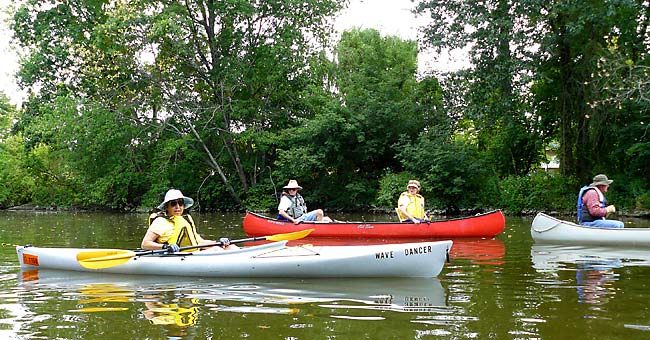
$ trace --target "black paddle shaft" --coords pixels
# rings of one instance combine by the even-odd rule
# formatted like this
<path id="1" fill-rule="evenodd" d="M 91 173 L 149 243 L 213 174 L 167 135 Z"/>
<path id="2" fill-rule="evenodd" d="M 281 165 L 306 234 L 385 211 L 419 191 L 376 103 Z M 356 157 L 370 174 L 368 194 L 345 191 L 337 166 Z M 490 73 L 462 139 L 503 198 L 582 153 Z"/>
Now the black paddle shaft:
<path id="1" fill-rule="evenodd" d="M 213 243 L 200 245 L 196 245 L 180 247 L 179 251 L 180 250 L 184 250 L 191 249 L 208 247 L 224 245 L 221 241 Z M 231 240 L 230 244 L 239 243 L 266 240 L 268 236 L 264 236 L 260 237 L 255 237 L 235 240 Z M 150 250 L 136 253 L 135 257 L 136 256 L 152 255 L 154 254 L 167 253 L 169 249 L 161 249 L 159 250 Z"/>

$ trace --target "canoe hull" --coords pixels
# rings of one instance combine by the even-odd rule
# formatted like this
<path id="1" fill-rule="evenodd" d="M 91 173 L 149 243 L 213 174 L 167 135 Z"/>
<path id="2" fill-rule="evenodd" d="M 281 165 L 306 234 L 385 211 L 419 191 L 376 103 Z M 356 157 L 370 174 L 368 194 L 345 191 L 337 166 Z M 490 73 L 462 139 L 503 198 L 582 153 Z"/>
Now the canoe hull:
<path id="1" fill-rule="evenodd" d="M 88 269 L 80 265 L 77 259 L 77 253 L 91 251 L 95 249 L 20 247 L 16 248 L 21 267 L 124 274 L 189 276 L 200 277 L 290 277 L 294 278 L 391 277 L 434 277 L 439 274 L 448 258 L 448 254 L 452 246 L 452 241 L 448 241 L 362 246 L 339 246 L 325 247 L 303 246 L 287 247 L 285 241 L 224 252 L 209 252 L 187 253 L 168 255 L 136 256 L 121 264 L 102 269 Z"/>
<path id="2" fill-rule="evenodd" d="M 531 229 L 531 236 L 536 242 L 547 243 L 584 245 L 593 245 L 643 247 L 650 247 L 650 228 L 632 228 L 612 229 L 584 226 L 552 217 L 543 213 L 539 213 L 532 222 Z"/>
<path id="3" fill-rule="evenodd" d="M 491 238 L 501 233 L 505 226 L 505 217 L 499 209 L 491 212 L 474 216 L 418 224 L 389 222 L 349 222 L 331 223 L 303 222 L 297 225 L 290 222 L 282 221 L 251 212 L 248 212 L 244 218 L 243 225 L 244 231 L 251 236 L 259 236 L 298 231 L 308 228 L 316 229 L 308 236 L 312 237 L 387 238 Z"/>

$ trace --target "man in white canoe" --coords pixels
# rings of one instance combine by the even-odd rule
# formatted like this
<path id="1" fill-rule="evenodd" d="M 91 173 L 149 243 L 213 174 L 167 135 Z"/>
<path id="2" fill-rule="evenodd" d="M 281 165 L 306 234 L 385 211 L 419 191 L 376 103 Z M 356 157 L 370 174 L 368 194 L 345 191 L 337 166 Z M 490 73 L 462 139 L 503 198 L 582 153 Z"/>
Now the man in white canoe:
<path id="1" fill-rule="evenodd" d="M 606 175 L 602 174 L 598 174 L 593 178 L 593 182 L 588 186 L 581 188 L 578 197 L 577 209 L 578 221 L 581 225 L 605 228 L 624 228 L 624 222 L 613 220 L 607 220 L 606 216 L 611 213 L 615 213 L 616 209 L 614 205 L 607 205 L 604 193 L 606 193 L 613 180 L 608 179 Z"/>

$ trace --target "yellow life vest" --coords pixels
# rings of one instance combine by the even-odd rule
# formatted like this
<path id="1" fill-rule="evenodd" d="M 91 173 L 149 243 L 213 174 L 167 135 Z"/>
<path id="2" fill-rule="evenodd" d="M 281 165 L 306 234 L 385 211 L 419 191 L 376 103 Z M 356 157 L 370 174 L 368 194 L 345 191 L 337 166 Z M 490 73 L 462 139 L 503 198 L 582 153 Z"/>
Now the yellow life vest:
<path id="1" fill-rule="evenodd" d="M 149 223 L 151 224 L 157 218 L 162 218 L 167 223 L 171 224 L 173 229 L 173 233 L 166 242 L 170 244 L 175 243 L 181 247 L 198 245 L 198 235 L 192 218 L 190 215 L 176 216 L 168 216 L 163 213 L 154 213 L 149 216 Z M 188 249 L 182 251 L 190 252 L 198 249 Z"/>
<path id="2" fill-rule="evenodd" d="M 400 197 L 405 196 L 409 197 L 409 204 L 405 207 L 408 214 L 416 218 L 424 219 L 425 215 L 424 204 L 424 198 L 420 194 L 416 194 L 412 195 L 407 192 L 403 192 Z M 400 220 L 404 220 L 408 219 L 398 208 L 398 213 L 400 216 Z"/>

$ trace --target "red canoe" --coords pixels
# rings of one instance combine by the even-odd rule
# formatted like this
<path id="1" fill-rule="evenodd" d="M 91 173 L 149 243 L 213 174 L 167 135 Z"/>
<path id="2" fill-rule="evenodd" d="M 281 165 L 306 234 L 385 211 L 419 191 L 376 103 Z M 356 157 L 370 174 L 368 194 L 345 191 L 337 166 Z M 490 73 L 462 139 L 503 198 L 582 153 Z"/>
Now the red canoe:
<path id="1" fill-rule="evenodd" d="M 472 264 L 483 265 L 500 265 L 504 263 L 505 247 L 503 241 L 495 238 L 490 239 L 482 238 L 452 238 L 453 245 L 449 253 L 450 260 L 470 260 Z M 425 242 L 433 240 L 432 238 L 347 238 L 313 237 L 308 237 L 300 239 L 288 241 L 287 245 L 340 246 L 376 245 L 380 244 L 411 243 Z M 270 241 L 257 241 L 253 242 L 246 242 L 244 246 L 252 246 L 267 243 Z"/>
<path id="2" fill-rule="evenodd" d="M 290 222 L 281 221 L 248 211 L 243 222 L 244 231 L 251 236 L 261 236 L 298 231 L 310 228 L 315 229 L 308 237 L 336 237 L 341 238 L 348 237 L 381 238 L 460 238 L 464 237 L 479 238 L 491 238 L 502 232 L 505 226 L 505 217 L 499 209 L 488 213 L 472 216 L 418 224 L 390 222 L 335 222 L 331 223 L 303 222 L 297 225 Z"/>

